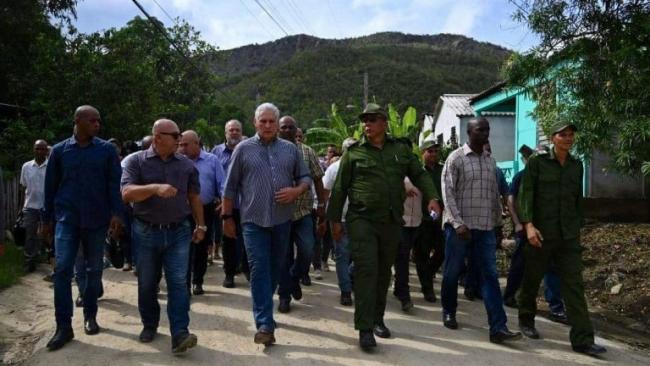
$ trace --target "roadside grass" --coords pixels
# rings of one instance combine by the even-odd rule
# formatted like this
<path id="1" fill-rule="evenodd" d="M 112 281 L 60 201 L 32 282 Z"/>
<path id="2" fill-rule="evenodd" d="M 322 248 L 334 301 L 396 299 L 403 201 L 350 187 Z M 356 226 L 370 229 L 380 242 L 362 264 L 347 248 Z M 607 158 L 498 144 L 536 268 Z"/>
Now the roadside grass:
<path id="1" fill-rule="evenodd" d="M 0 289 L 6 288 L 17 282 L 20 277 L 24 275 L 24 258 L 22 252 L 11 242 L 7 240 L 5 255 L 0 258 Z"/>

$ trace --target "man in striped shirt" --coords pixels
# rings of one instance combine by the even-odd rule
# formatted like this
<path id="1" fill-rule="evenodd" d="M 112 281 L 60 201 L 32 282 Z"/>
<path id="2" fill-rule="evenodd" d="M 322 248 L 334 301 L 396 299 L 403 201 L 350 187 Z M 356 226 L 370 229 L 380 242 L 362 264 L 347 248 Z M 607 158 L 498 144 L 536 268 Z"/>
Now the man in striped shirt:
<path id="1" fill-rule="evenodd" d="M 489 338 L 491 342 L 498 343 L 521 338 L 521 333 L 510 332 L 506 325 L 507 319 L 503 306 L 496 268 L 496 241 L 494 228 L 500 220 L 501 208 L 499 201 L 499 193 L 496 178 L 496 162 L 483 147 L 489 138 L 490 127 L 487 119 L 483 117 L 470 120 L 467 126 L 468 142 L 451 153 L 445 163 L 442 174 L 442 190 L 445 207 L 443 218 L 446 242 L 444 270 L 441 293 L 443 312 L 443 323 L 446 328 L 458 329 L 456 318 L 458 277 L 464 262 L 467 251 L 471 249 L 472 258 L 481 274 L 482 282 L 482 292 L 489 322 Z"/>
<path id="2" fill-rule="evenodd" d="M 300 195 L 308 190 L 312 182 L 308 170 L 296 145 L 291 142 L 277 138 L 279 111 L 273 104 L 265 103 L 257 107 L 255 114 L 256 135 L 238 144 L 233 153 L 224 192 L 222 215 L 224 235 L 231 238 L 236 237 L 235 223 L 233 219 L 233 202 L 240 195 L 240 212 L 244 241 L 250 264 L 250 281 L 253 303 L 253 310 L 257 331 L 254 339 L 255 343 L 269 345 L 275 342 L 274 331 L 276 324 L 273 318 L 273 295 L 278 283 L 280 271 L 285 262 L 289 245 L 291 222 L 294 210 L 294 202 Z"/>
<path id="3" fill-rule="evenodd" d="M 285 313 L 290 311 L 291 297 L 299 301 L 302 297 L 302 293 L 299 280 L 308 274 L 313 252 L 315 240 L 314 231 L 314 219 L 312 214 L 314 199 L 310 189 L 297 198 L 291 226 L 291 238 L 286 263 L 281 269 L 278 292 L 279 298 L 278 312 Z M 279 126 L 279 137 L 295 143 L 300 151 L 302 159 L 308 168 L 318 196 L 317 215 L 319 222 L 324 222 L 324 208 L 326 199 L 321 179 L 324 173 L 320 166 L 316 153 L 308 146 L 295 140 L 297 128 L 294 117 L 285 116 L 280 119 Z M 296 247 L 295 256 L 293 246 L 294 242 Z"/>

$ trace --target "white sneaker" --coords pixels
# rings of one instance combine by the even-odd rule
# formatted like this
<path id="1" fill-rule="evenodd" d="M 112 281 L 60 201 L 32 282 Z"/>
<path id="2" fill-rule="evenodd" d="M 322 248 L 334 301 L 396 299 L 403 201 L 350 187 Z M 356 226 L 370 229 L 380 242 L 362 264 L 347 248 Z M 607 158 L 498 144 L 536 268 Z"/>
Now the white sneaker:
<path id="1" fill-rule="evenodd" d="M 322 270 L 317 269 L 315 270 L 314 271 L 314 278 L 318 280 L 322 280 L 323 278 L 321 271 Z"/>

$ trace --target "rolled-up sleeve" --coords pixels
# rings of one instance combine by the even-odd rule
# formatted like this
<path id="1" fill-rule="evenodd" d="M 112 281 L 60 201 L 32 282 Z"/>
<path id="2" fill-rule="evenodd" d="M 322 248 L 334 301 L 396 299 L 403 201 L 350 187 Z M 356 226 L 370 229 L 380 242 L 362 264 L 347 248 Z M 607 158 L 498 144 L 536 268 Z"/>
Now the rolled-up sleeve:
<path id="1" fill-rule="evenodd" d="M 538 157 L 535 156 L 530 159 L 522 176 L 521 183 L 517 197 L 517 211 L 520 222 L 524 223 L 533 222 L 534 217 L 533 214 L 535 188 L 537 184 L 537 179 L 539 167 Z"/>
<path id="2" fill-rule="evenodd" d="M 304 183 L 310 186 L 312 182 L 312 179 L 310 175 L 310 172 L 305 162 L 302 158 L 300 151 L 295 147 L 295 152 L 294 157 L 295 155 L 294 174 L 294 179 L 297 185 Z"/>

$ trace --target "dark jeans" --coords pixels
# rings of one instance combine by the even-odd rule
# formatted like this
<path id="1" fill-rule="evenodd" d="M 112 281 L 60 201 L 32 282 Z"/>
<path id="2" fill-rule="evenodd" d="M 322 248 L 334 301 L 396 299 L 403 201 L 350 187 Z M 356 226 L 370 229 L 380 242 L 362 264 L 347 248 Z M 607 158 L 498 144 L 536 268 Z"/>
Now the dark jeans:
<path id="1" fill-rule="evenodd" d="M 414 247 L 414 253 L 417 273 L 421 284 L 421 289 L 423 294 L 433 293 L 433 278 L 443 263 L 445 255 L 443 231 L 440 220 L 434 221 L 423 220 L 419 228 L 419 234 Z M 430 255 L 433 248 L 434 254 Z"/>
<path id="2" fill-rule="evenodd" d="M 503 295 L 504 300 L 512 298 L 515 298 L 516 293 L 520 286 L 523 278 L 524 268 L 524 248 L 528 243 L 524 233 L 517 233 L 515 236 L 516 246 L 511 258 L 510 268 L 508 273 L 507 282 Z M 560 287 L 560 280 L 555 267 L 552 262 L 544 277 L 544 282 L 545 288 L 544 295 L 551 311 L 555 313 L 564 312 L 564 304 L 561 296 Z"/>
<path id="3" fill-rule="evenodd" d="M 210 203 L 206 205 L 203 205 L 204 221 L 207 227 L 204 238 L 203 240 L 197 243 L 191 243 L 190 250 L 189 263 L 187 277 L 187 285 L 189 289 L 191 284 L 202 285 L 207 268 L 208 248 L 212 242 L 214 225 L 215 207 L 215 203 Z M 196 224 L 191 216 L 190 218 L 191 228 L 194 229 Z"/>
<path id="4" fill-rule="evenodd" d="M 394 295 L 401 301 L 405 301 L 410 300 L 409 277 L 409 266 L 411 249 L 413 248 L 418 237 L 418 227 L 402 227 L 401 234 L 401 238 L 398 246 L 398 250 L 394 265 L 395 274 Z"/>
<path id="5" fill-rule="evenodd" d="M 327 224 L 327 228 L 325 233 L 323 237 L 320 239 L 316 233 L 317 225 L 317 218 L 313 212 L 312 217 L 314 228 L 315 245 L 314 245 L 312 265 L 315 270 L 322 270 L 322 263 L 327 261 L 330 255 L 331 251 L 333 247 L 333 240 L 331 234 L 331 230 L 329 222 Z"/>
<path id="6" fill-rule="evenodd" d="M 283 299 L 290 299 L 292 291 L 300 286 L 299 281 L 301 278 L 308 274 L 309 268 L 313 254 L 313 250 L 315 238 L 314 233 L 314 222 L 311 215 L 307 215 L 291 223 L 290 245 L 287 251 L 287 256 L 286 261 L 281 270 L 279 281 L 278 296 Z M 296 249 L 294 252 L 294 243 Z"/>
<path id="7" fill-rule="evenodd" d="M 88 266 L 84 257 L 82 248 L 80 247 L 75 260 L 74 269 L 74 278 L 78 288 L 78 292 L 80 297 L 82 298 L 85 290 L 88 276 L 87 275 L 87 270 Z M 100 275 L 100 287 L 99 289 L 98 298 L 102 297 L 104 292 L 103 288 L 103 284 L 101 281 L 101 276 L 103 273 L 103 269 Z"/>
<path id="8" fill-rule="evenodd" d="M 137 269 L 138 275 L 138 306 L 142 322 L 144 327 L 154 329 L 158 328 L 160 317 L 160 307 L 157 296 L 157 289 L 161 267 L 164 267 L 168 297 L 167 310 L 172 338 L 188 331 L 190 302 L 186 282 L 192 231 L 189 220 L 186 220 L 177 227 L 172 229 L 166 229 L 154 228 L 135 218 L 133 227 L 139 246 Z"/>
<path id="9" fill-rule="evenodd" d="M 84 318 L 91 318 L 97 315 L 97 298 L 100 291 L 103 266 L 104 243 L 107 231 L 107 226 L 94 229 L 82 229 L 74 225 L 58 222 L 55 226 L 55 246 L 56 266 L 54 272 L 54 289 L 55 315 L 58 328 L 71 328 L 71 321 L 73 313 L 73 304 L 71 288 L 71 282 L 73 275 L 73 271 L 79 247 L 81 245 L 85 262 L 86 284 L 82 295 L 84 299 Z"/>
<path id="10" fill-rule="evenodd" d="M 448 223 L 445 227 L 446 242 L 444 270 L 441 295 L 443 313 L 455 316 L 457 307 L 458 277 L 465 259 L 468 248 L 472 247 L 472 257 L 481 278 L 481 290 L 488 317 L 489 329 L 490 334 L 506 329 L 507 318 L 503 306 L 496 268 L 496 246 L 494 231 L 471 230 L 471 240 L 463 240 L 458 237 L 455 229 Z"/>
<path id="11" fill-rule="evenodd" d="M 291 221 L 271 227 L 262 227 L 252 223 L 242 223 L 243 235 L 249 262 L 250 272 L 250 283 L 255 324 L 257 330 L 274 331 L 276 325 L 273 316 L 273 294 L 277 286 L 280 273 L 286 259 L 286 255 L 290 242 Z"/>
<path id="12" fill-rule="evenodd" d="M 239 210 L 233 210 L 233 217 L 235 221 L 237 238 L 234 239 L 223 236 L 222 255 L 223 255 L 224 271 L 227 276 L 235 276 L 240 266 L 242 272 L 249 273 L 249 269 L 247 255 L 244 245 L 244 240 L 243 236 Z M 217 218 L 218 225 L 221 225 L 221 220 Z"/>
<path id="13" fill-rule="evenodd" d="M 40 209 L 23 208 L 23 226 L 25 230 L 25 243 L 24 248 L 25 264 L 36 264 L 44 243 L 37 233 L 41 218 Z"/>

